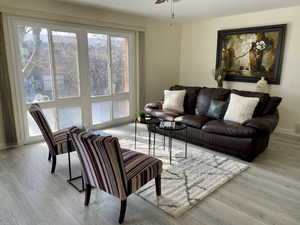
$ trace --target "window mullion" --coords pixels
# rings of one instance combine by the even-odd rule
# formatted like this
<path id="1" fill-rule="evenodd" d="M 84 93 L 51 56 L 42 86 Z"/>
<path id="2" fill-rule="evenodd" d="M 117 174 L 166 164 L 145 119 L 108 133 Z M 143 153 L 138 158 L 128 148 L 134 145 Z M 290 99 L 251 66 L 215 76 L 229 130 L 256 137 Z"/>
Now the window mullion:
<path id="1" fill-rule="evenodd" d="M 52 83 L 54 99 L 53 98 L 54 102 L 56 100 L 58 95 L 57 96 L 56 81 L 56 70 L 54 57 L 53 42 L 52 34 L 52 30 L 48 29 L 48 36 L 49 48 L 50 66 L 50 72 L 52 79 Z"/>
<path id="2" fill-rule="evenodd" d="M 54 101 L 58 100 L 57 99 L 58 93 L 57 95 L 56 80 L 56 69 L 54 55 L 54 47 L 52 35 L 52 30 L 50 29 L 48 29 L 48 36 L 50 61 L 50 71 L 52 79 L 54 92 L 53 93 L 54 97 Z M 56 106 L 55 111 L 55 113 L 56 129 L 60 129 L 59 124 L 58 112 L 56 111 L 58 110 Z"/>
<path id="3" fill-rule="evenodd" d="M 78 43 L 78 58 L 79 74 L 80 94 L 80 98 L 82 101 L 80 106 L 82 110 L 82 124 L 89 127 L 92 125 L 91 104 L 90 96 L 91 94 L 90 85 L 89 62 L 88 47 L 88 43 L 87 32 L 85 31 L 81 31 L 77 33 Z"/>
<path id="4" fill-rule="evenodd" d="M 111 47 L 111 38 L 110 34 L 107 34 L 108 38 L 107 37 L 108 45 L 108 72 L 109 84 L 110 92 L 110 96 L 113 96 L 114 95 L 113 86 L 113 82 L 111 66 L 112 59 L 111 56 L 112 58 Z M 111 111 L 111 120 L 115 119 L 113 117 L 113 100 L 112 98 Z"/>

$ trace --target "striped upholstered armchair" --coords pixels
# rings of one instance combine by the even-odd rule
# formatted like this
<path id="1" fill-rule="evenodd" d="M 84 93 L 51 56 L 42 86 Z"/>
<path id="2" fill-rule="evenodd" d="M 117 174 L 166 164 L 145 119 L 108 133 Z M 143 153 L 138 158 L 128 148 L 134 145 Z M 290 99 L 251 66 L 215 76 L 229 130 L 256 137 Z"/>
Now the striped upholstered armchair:
<path id="1" fill-rule="evenodd" d="M 52 132 L 50 127 L 45 117 L 39 104 L 35 103 L 30 106 L 29 111 L 33 118 L 37 124 L 48 146 L 49 151 L 48 160 L 50 161 L 52 157 L 52 166 L 51 173 L 55 173 L 56 163 L 56 156 L 59 155 L 74 151 L 75 151 L 75 149 L 69 132 L 70 130 L 75 131 L 80 129 L 76 127 L 75 126 L 70 128 L 62 129 L 55 132 Z"/>
<path id="2" fill-rule="evenodd" d="M 119 220 L 119 224 L 123 223 L 126 211 L 127 197 L 151 180 L 155 178 L 157 196 L 161 196 L 161 183 L 162 161 L 153 157 L 138 152 L 127 150 L 121 150 L 119 143 L 117 138 L 111 136 L 107 137 L 90 134 L 86 132 L 72 132 L 72 138 L 80 160 L 81 161 L 86 190 L 85 195 L 85 206 L 89 204 L 92 186 L 98 188 L 120 199 L 121 201 L 121 206 Z"/>

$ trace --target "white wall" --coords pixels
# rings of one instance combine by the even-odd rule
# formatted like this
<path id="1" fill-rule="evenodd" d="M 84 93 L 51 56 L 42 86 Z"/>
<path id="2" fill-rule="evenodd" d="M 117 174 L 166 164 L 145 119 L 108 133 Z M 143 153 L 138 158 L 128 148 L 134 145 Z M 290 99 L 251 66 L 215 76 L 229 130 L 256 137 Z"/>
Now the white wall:
<path id="1" fill-rule="evenodd" d="M 189 85 L 211 86 L 215 87 L 216 83 L 214 80 L 212 72 L 215 67 L 217 42 L 217 30 L 227 29 L 287 23 L 288 27 L 286 41 L 284 60 L 281 79 L 281 85 L 272 85 L 270 95 L 283 96 L 283 101 L 280 106 L 280 121 L 279 126 L 284 131 L 291 132 L 296 128 L 296 123 L 300 123 L 300 68 L 299 70 L 300 62 L 300 37 L 300 7 L 293 7 L 291 8 L 279 9 L 227 17 L 223 17 L 183 24 L 182 28 L 181 49 L 180 72 L 180 84 Z M 224 87 L 246 90 L 255 90 L 255 84 L 235 82 L 226 82 Z"/>
<path id="2" fill-rule="evenodd" d="M 163 89 L 168 88 L 170 85 L 178 82 L 179 72 L 180 31 L 180 25 L 170 26 L 168 21 L 156 20 L 152 20 L 144 17 L 111 11 L 62 3 L 51 0 L 0 0 L 0 11 L 5 12 L 11 15 L 17 15 L 66 22 L 101 26 L 145 31 L 145 48 L 144 63 L 145 67 L 144 72 L 144 96 L 147 101 L 159 99 L 162 97 Z M 3 121 L 0 109 L 0 146 L 6 144 L 3 143 L 4 137 Z"/>

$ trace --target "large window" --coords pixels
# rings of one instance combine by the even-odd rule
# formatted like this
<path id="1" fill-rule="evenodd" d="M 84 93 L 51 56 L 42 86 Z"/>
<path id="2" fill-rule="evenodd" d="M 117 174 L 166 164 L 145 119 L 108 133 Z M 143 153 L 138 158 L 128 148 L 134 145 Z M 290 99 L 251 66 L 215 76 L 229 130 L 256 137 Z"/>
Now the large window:
<path id="1" fill-rule="evenodd" d="M 93 29 L 73 26 L 58 25 L 33 21 L 24 22 L 16 18 L 10 18 L 11 33 L 15 38 L 13 42 L 15 60 L 17 64 L 17 82 L 20 88 L 19 101 L 23 106 L 24 124 L 24 132 L 27 139 L 40 135 L 40 131 L 27 110 L 31 103 L 39 103 L 53 131 L 75 125 L 86 125 L 98 127 L 125 121 L 133 118 L 134 105 L 133 96 L 134 92 L 132 63 L 133 55 L 133 34 L 129 32 L 121 32 Z"/>
<path id="2" fill-rule="evenodd" d="M 127 117 L 130 115 L 129 92 L 129 39 L 126 37 L 118 37 L 102 33 L 88 33 L 89 70 L 89 75 L 91 90 L 90 95 L 92 99 L 92 121 L 94 125 L 99 123 L 106 122 L 121 118 Z M 114 101 L 107 101 L 107 98 L 103 98 L 103 96 L 117 96 L 119 97 L 112 100 Z"/>

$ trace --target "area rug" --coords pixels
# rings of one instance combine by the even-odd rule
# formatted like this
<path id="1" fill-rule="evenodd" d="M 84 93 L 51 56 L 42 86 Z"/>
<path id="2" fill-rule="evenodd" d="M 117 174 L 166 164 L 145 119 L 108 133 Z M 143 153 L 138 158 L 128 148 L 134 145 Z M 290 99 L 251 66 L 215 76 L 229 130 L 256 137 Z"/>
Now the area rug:
<path id="1" fill-rule="evenodd" d="M 167 213 L 175 217 L 179 216 L 191 208 L 217 189 L 248 168 L 247 164 L 231 159 L 228 157 L 208 150 L 201 147 L 189 144 L 188 147 L 188 155 L 187 159 L 183 158 L 184 154 L 184 142 L 178 140 L 174 140 L 172 149 L 173 155 L 172 165 L 170 165 L 168 148 L 163 146 L 163 137 L 157 134 L 156 139 L 156 152 L 155 156 L 163 161 L 163 169 L 161 185 L 162 193 L 162 197 L 156 197 L 155 186 L 154 180 L 150 182 L 139 190 L 136 194 L 147 201 L 153 204 Z M 122 127 L 115 135 L 119 137 L 122 148 L 134 149 L 134 135 L 133 124 Z M 148 134 L 146 128 L 139 125 L 137 141 L 137 150 L 148 154 Z"/>

